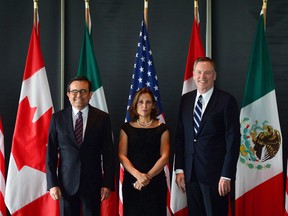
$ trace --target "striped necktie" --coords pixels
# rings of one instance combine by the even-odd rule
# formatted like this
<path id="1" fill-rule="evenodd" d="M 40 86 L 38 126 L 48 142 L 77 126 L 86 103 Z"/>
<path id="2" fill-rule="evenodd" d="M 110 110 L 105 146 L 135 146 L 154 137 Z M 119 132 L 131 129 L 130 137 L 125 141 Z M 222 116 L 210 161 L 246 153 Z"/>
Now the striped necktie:
<path id="1" fill-rule="evenodd" d="M 202 113 L 202 96 L 201 94 L 198 98 L 197 104 L 196 104 L 193 115 L 194 123 L 194 131 L 195 135 L 198 133 L 201 121 Z"/>
<path id="2" fill-rule="evenodd" d="M 83 139 L 83 122 L 82 113 L 80 110 L 77 115 L 78 115 L 78 116 L 75 123 L 75 132 L 74 130 L 76 142 L 79 144 L 81 144 Z"/>

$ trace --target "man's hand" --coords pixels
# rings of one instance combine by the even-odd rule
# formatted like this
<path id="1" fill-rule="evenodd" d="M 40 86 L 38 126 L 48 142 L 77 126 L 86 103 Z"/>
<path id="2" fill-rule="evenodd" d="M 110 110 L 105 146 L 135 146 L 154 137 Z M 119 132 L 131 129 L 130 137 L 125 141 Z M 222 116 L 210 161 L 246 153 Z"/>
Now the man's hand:
<path id="1" fill-rule="evenodd" d="M 109 198 L 111 190 L 109 188 L 103 187 L 101 189 L 101 201 L 105 201 L 104 200 Z"/>
<path id="2" fill-rule="evenodd" d="M 61 191 L 59 187 L 53 187 L 49 190 L 51 198 L 54 200 L 56 200 L 61 199 L 62 195 Z"/>
<path id="3" fill-rule="evenodd" d="M 218 186 L 219 195 L 221 196 L 225 196 L 226 195 L 230 192 L 231 188 L 231 180 L 223 178 L 220 178 Z"/>
<path id="4" fill-rule="evenodd" d="M 180 173 L 176 174 L 176 183 L 179 189 L 184 193 L 185 191 L 185 178 L 184 173 Z"/>

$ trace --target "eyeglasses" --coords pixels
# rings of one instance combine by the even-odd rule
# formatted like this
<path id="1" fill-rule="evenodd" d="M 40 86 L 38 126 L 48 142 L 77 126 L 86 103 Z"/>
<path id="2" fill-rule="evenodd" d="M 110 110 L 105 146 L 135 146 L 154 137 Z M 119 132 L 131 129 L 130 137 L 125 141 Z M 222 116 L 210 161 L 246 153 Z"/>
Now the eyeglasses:
<path id="1" fill-rule="evenodd" d="M 86 95 L 88 92 L 88 90 L 84 89 L 79 89 L 81 90 L 75 89 L 68 92 L 72 93 L 73 95 L 77 95 L 79 93 L 82 95 Z"/>

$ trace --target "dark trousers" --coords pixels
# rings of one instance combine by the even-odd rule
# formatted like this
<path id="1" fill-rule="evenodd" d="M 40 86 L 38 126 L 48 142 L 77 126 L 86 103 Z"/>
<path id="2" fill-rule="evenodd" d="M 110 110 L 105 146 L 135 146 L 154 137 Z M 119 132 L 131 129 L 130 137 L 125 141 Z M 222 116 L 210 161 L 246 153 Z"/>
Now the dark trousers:
<path id="1" fill-rule="evenodd" d="M 97 198 L 97 194 L 94 194 L 94 196 L 83 194 L 85 195 L 77 193 L 78 194 L 71 196 L 63 196 L 60 201 L 60 210 L 61 216 L 100 216 L 100 194 Z"/>
<path id="2" fill-rule="evenodd" d="M 198 181 L 194 174 L 193 176 L 192 174 L 192 178 L 191 182 L 186 183 L 186 189 L 188 209 L 189 216 L 227 216 L 228 214 L 228 196 L 220 196 L 218 190 L 218 182 L 211 186 L 209 185 L 205 185 Z"/>

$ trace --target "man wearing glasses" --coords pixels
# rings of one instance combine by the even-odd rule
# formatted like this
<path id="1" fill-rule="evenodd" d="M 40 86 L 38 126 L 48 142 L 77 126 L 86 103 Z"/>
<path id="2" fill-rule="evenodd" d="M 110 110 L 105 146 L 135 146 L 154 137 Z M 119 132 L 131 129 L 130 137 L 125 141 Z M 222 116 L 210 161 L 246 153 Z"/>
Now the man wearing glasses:
<path id="1" fill-rule="evenodd" d="M 100 203 L 109 197 L 111 189 L 114 187 L 114 159 L 115 157 L 113 147 L 110 118 L 108 114 L 88 104 L 93 93 L 91 82 L 85 77 L 76 77 L 69 82 L 67 88 L 67 93 L 71 106 L 53 114 L 50 124 L 46 162 L 47 187 L 53 200 L 60 200 L 60 210 L 62 216 L 95 216 L 100 215 Z M 103 174 L 101 168 L 103 163 Z"/>

